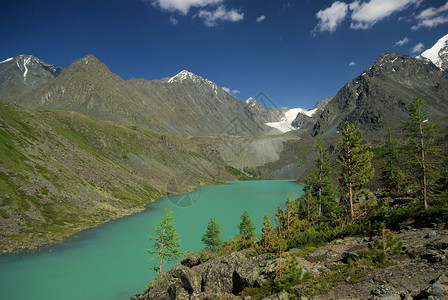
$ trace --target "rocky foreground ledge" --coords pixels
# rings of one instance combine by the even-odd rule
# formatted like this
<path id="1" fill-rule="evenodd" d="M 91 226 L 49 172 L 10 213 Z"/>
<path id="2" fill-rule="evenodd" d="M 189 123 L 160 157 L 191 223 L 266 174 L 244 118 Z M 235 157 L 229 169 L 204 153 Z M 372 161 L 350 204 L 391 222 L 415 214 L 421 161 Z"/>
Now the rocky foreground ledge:
<path id="1" fill-rule="evenodd" d="M 410 228 L 394 233 L 397 240 L 403 242 L 403 252 L 394 258 L 394 264 L 389 267 L 371 270 L 353 285 L 349 277 L 343 282 L 339 282 L 331 291 L 326 294 L 315 296 L 309 299 L 379 299 L 383 300 L 400 299 L 448 299 L 448 237 L 447 228 Z M 275 279 L 278 274 L 278 258 L 269 259 L 266 254 L 248 258 L 247 251 L 241 251 L 218 257 L 212 257 L 211 253 L 204 252 L 192 253 L 178 265 L 174 266 L 151 283 L 149 288 L 139 295 L 132 296 L 131 300 L 180 299 L 252 299 L 247 296 L 241 296 L 241 292 L 247 288 L 262 286 L 264 282 L 270 279 Z M 302 256 L 295 256 L 299 266 L 310 278 L 317 276 L 328 268 L 347 263 L 348 259 L 357 260 L 361 252 L 367 249 L 370 238 L 346 238 L 333 241 Z M 308 299 L 301 296 L 310 283 L 306 282 L 294 286 L 292 291 L 274 294 L 263 299 Z"/>

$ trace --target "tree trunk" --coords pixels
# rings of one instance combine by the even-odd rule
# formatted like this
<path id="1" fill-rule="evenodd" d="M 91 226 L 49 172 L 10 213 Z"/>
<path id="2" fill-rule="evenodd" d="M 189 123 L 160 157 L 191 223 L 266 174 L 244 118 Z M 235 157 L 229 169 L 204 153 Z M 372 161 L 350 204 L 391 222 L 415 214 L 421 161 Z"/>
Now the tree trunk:
<path id="1" fill-rule="evenodd" d="M 419 127 L 420 131 L 421 143 L 421 157 L 422 161 L 421 162 L 423 177 L 423 196 L 424 208 L 426 209 L 428 208 L 427 199 L 427 191 L 426 172 L 425 152 L 424 143 L 424 138 L 423 133 L 422 122 L 420 122 Z"/>
<path id="2" fill-rule="evenodd" d="M 351 157 L 351 153 L 349 149 L 348 154 L 348 174 L 349 192 L 349 200 L 350 210 L 351 222 L 354 222 L 355 217 L 354 215 L 353 198 L 352 179 L 352 174 Z"/>
<path id="3" fill-rule="evenodd" d="M 162 274 L 163 268 L 163 261 L 162 256 L 164 245 L 164 240 L 165 230 L 164 228 L 162 232 L 161 243 L 161 248 L 159 253 L 160 257 L 159 272 L 159 274 Z"/>

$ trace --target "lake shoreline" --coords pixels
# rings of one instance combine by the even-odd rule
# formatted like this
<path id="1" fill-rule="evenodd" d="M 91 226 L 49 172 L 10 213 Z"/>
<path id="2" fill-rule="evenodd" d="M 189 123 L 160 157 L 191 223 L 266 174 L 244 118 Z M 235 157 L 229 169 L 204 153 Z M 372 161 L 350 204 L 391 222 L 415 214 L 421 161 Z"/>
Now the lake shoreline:
<path id="1" fill-rule="evenodd" d="M 29 240 L 28 242 L 19 241 L 12 239 L 7 240 L 7 243 L 13 243 L 7 246 L 3 245 L 0 248 L 0 257 L 5 256 L 10 256 L 30 254 L 36 253 L 49 250 L 53 246 L 61 245 L 73 238 L 77 238 L 75 236 L 83 231 L 95 228 L 126 217 L 141 213 L 147 210 L 150 205 L 166 197 L 188 194 L 193 192 L 198 188 L 205 186 L 209 186 L 226 184 L 226 182 L 217 181 L 209 185 L 200 185 L 193 188 L 186 192 L 173 195 L 167 195 L 155 199 L 147 203 L 142 207 L 138 207 L 124 211 L 120 214 L 104 222 L 99 222 L 92 225 L 81 226 L 73 229 L 74 232 L 70 234 L 65 234 L 60 236 L 52 235 L 45 236 L 40 239 Z M 33 235 L 33 233 L 28 233 L 29 235 Z"/>
<path id="2" fill-rule="evenodd" d="M 12 239 L 8 241 L 14 244 L 5 250 L 6 249 L 0 249 L 0 257 L 6 256 L 10 256 L 32 254 L 51 250 L 51 247 L 63 244 L 73 238 L 77 238 L 75 236 L 83 231 L 95 228 L 126 217 L 141 213 L 149 209 L 150 205 L 167 197 L 185 195 L 192 193 L 199 188 L 217 185 L 225 185 L 242 182 L 246 182 L 246 181 L 228 181 L 207 185 L 196 186 L 186 193 L 182 193 L 175 195 L 169 195 L 161 197 L 147 203 L 141 208 L 132 209 L 121 214 L 104 222 L 99 222 L 90 226 L 84 226 L 73 229 L 76 231 L 71 234 L 56 236 L 46 236 L 41 239 L 30 241 L 30 243 L 19 242 Z M 247 182 L 268 181 L 290 181 L 296 183 L 298 183 L 292 179 L 280 179 L 276 180 L 251 180 Z"/>
<path id="3" fill-rule="evenodd" d="M 37 300 L 49 300 L 64 299 L 68 300 L 87 299 L 125 299 L 141 290 L 156 275 L 152 268 L 153 263 L 145 249 L 150 249 L 153 243 L 147 239 L 148 234 L 152 234 L 167 207 L 172 209 L 177 231 L 182 242 L 182 251 L 197 251 L 203 248 L 201 237 L 210 218 L 215 217 L 220 226 L 222 238 L 227 240 L 238 234 L 238 225 L 241 213 L 247 210 L 254 222 L 257 235 L 261 233 L 263 217 L 266 212 L 272 220 L 277 206 L 283 206 L 287 198 L 295 199 L 302 193 L 300 186 L 290 181 L 264 181 L 260 182 L 235 182 L 225 185 L 203 186 L 192 196 L 199 196 L 198 200 L 188 207 L 177 205 L 184 194 L 167 198 L 161 198 L 142 209 L 142 213 L 128 216 L 85 230 L 80 233 L 64 239 L 62 243 L 46 244 L 31 251 L 25 250 L 0 256 L 0 299 L 27 299 L 31 297 Z"/>
<path id="4" fill-rule="evenodd" d="M 121 214 L 115 218 L 89 226 L 83 226 L 75 229 L 74 228 L 75 232 L 71 234 L 58 236 L 51 236 L 45 237 L 41 240 L 30 241 L 30 243 L 19 242 L 14 240 L 11 240 L 18 244 L 4 250 L 2 249 L 0 253 L 0 258 L 5 256 L 9 256 L 24 255 L 33 254 L 46 251 L 51 249 L 51 247 L 61 245 L 68 241 L 72 239 L 76 239 L 76 235 L 86 230 L 90 230 L 117 220 L 141 213 L 148 209 L 147 206 L 153 203 L 161 198 L 159 198 L 152 202 L 148 202 L 143 208 L 128 211 L 123 214 Z"/>

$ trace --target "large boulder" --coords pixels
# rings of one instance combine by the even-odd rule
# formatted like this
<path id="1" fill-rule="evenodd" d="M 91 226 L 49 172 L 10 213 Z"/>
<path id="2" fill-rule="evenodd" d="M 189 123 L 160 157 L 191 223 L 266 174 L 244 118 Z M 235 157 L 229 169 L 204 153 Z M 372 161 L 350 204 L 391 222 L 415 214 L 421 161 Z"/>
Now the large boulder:
<path id="1" fill-rule="evenodd" d="M 151 281 L 150 287 L 141 294 L 133 296 L 131 300 L 192 299 L 207 298 L 207 295 L 218 295 L 231 294 L 236 295 L 246 288 L 259 286 L 258 279 L 265 276 L 260 273 L 259 265 L 267 260 L 265 255 L 254 257 L 246 257 L 246 252 L 242 251 L 211 259 L 202 264 L 198 264 L 201 260 L 197 259 L 200 255 L 199 253 L 191 254 L 188 259 L 183 261 L 183 264 L 177 265 L 171 268 L 152 282 Z"/>
<path id="2" fill-rule="evenodd" d="M 189 299 L 192 294 L 201 292 L 201 276 L 186 266 L 180 265 L 176 265 L 160 276 L 151 283 L 149 288 L 139 295 L 135 296 L 130 299 L 137 300 L 155 300 L 178 299 Z"/>
<path id="3" fill-rule="evenodd" d="M 205 293 L 230 293 L 237 294 L 247 287 L 253 287 L 260 274 L 258 266 L 264 260 L 264 256 L 246 258 L 244 252 L 233 252 L 231 254 L 213 259 L 200 266 L 192 268 L 197 272 L 202 274 L 202 288 Z"/>

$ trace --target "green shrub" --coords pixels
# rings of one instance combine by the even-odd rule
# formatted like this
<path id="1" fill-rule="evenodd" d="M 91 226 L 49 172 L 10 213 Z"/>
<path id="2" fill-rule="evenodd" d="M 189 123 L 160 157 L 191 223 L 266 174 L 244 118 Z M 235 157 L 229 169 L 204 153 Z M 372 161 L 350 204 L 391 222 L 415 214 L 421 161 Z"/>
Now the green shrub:
<path id="1" fill-rule="evenodd" d="M 384 267 L 389 265 L 389 255 L 397 255 L 401 253 L 403 244 L 400 240 L 400 242 L 396 241 L 391 231 L 385 227 L 384 222 L 380 226 L 380 236 L 375 237 L 373 243 L 368 243 L 369 253 L 372 258 L 372 262 L 379 267 Z"/>
<path id="2" fill-rule="evenodd" d="M 273 286 L 272 280 L 268 280 L 262 284 L 259 288 L 255 287 L 251 288 L 246 288 L 241 292 L 241 296 L 244 297 L 251 297 L 251 299 L 256 300 L 260 300 L 265 298 L 273 293 L 273 289 L 272 284 Z"/>
<path id="3" fill-rule="evenodd" d="M 295 257 L 291 257 L 291 258 L 286 260 L 282 269 L 284 268 L 284 272 L 279 278 L 275 279 L 273 288 L 275 293 L 279 292 L 284 291 L 290 292 L 290 288 L 299 283 L 302 278 L 304 274 L 302 268 L 298 268 L 298 264 Z"/>

